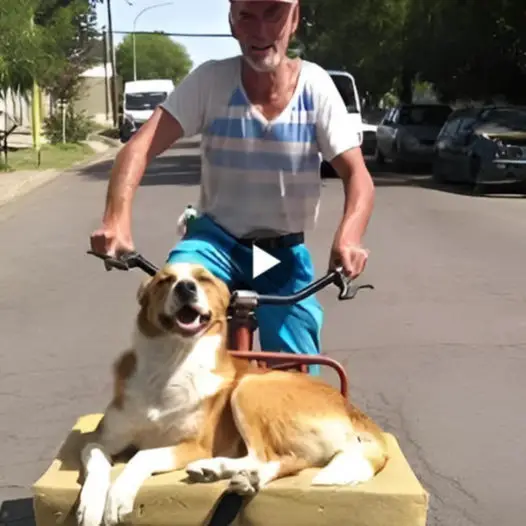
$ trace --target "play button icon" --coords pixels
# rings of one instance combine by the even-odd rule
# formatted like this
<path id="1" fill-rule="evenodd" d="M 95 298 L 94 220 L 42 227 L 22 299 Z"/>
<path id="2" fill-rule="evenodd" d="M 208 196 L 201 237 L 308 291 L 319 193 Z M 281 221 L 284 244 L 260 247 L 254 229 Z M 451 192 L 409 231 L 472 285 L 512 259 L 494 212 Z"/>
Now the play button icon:
<path id="1" fill-rule="evenodd" d="M 281 261 L 276 258 L 260 248 L 254 244 L 252 254 L 252 277 L 256 278 L 281 263 Z"/>

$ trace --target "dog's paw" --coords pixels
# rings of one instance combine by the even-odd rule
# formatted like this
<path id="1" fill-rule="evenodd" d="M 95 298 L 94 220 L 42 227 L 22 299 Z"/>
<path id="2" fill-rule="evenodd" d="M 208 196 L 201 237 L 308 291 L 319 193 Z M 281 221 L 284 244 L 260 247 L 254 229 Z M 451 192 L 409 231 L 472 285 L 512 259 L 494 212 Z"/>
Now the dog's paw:
<path id="1" fill-rule="evenodd" d="M 219 480 L 224 477 L 224 469 L 223 462 L 218 458 L 210 458 L 196 461 L 189 463 L 186 468 L 186 471 L 191 481 L 196 482 L 211 482 Z"/>
<path id="2" fill-rule="evenodd" d="M 260 488 L 260 478 L 258 470 L 241 470 L 231 478 L 228 491 L 243 496 L 251 496 L 256 494 Z"/>
<path id="3" fill-rule="evenodd" d="M 107 526 L 113 526 L 122 522 L 130 516 L 133 510 L 136 493 L 132 486 L 126 483 L 126 479 L 118 478 L 109 490 L 104 513 L 104 524 Z"/>
<path id="4" fill-rule="evenodd" d="M 102 523 L 106 501 L 107 491 L 102 485 L 92 478 L 88 477 L 81 491 L 78 507 L 76 511 L 76 518 L 78 526 L 100 526 Z"/>

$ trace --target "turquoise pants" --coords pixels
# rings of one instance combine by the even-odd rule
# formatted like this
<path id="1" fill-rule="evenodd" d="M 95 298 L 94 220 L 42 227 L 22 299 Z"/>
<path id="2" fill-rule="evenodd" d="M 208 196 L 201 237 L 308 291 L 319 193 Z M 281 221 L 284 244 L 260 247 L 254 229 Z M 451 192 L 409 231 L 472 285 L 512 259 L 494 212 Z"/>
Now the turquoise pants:
<path id="1" fill-rule="evenodd" d="M 266 251 L 283 263 L 253 279 L 252 274 L 252 248 L 239 243 L 208 216 L 202 215 L 189 223 L 186 234 L 169 253 L 167 262 L 190 262 L 202 265 L 227 284 L 231 291 L 240 288 L 254 290 L 260 294 L 273 294 L 286 295 L 294 293 L 308 285 L 314 280 L 314 269 L 309 251 L 304 244 Z M 299 354 L 316 355 L 320 353 L 320 335 L 323 318 L 323 312 L 317 298 L 313 295 L 295 304 L 283 306 L 265 305 L 258 307 L 256 313 L 261 349 L 267 351 L 281 351 Z M 320 367 L 314 364 L 309 370 L 310 374 L 318 375 Z"/>

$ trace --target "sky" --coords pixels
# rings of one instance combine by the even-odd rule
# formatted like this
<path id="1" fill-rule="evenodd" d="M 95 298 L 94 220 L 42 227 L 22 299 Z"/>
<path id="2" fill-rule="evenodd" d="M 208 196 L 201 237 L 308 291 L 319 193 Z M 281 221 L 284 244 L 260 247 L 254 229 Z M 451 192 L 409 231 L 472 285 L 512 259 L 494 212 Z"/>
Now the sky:
<path id="1" fill-rule="evenodd" d="M 214 33 L 229 34 L 228 14 L 229 6 L 228 0 L 149 0 L 111 0 L 111 7 L 113 31 L 133 31 L 134 19 L 144 8 L 160 4 L 164 5 L 147 10 L 138 17 L 136 23 L 136 31 L 156 31 L 191 33 Z M 229 57 L 239 53 L 238 43 L 231 37 L 214 38 L 196 37 L 171 37 L 176 41 L 185 46 L 193 63 L 193 69 L 209 59 L 219 59 Z M 105 1 L 97 6 L 98 27 L 107 26 L 107 6 Z M 116 33 L 113 38 L 115 47 L 126 36 Z"/>

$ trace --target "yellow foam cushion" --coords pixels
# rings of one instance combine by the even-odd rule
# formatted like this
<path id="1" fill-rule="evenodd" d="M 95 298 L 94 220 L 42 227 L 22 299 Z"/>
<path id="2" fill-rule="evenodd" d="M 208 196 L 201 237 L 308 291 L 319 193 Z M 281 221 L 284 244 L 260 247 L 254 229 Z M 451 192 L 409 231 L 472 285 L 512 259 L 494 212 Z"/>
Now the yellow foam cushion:
<path id="1" fill-rule="evenodd" d="M 386 434 L 391 457 L 385 468 L 372 481 L 356 486 L 334 487 L 312 487 L 309 483 L 318 470 L 308 469 L 296 476 L 284 478 L 273 482 L 245 504 L 232 526 L 339 526 L 425 526 L 428 507 L 428 495 L 412 471 L 394 436 Z M 135 511 L 127 524 L 150 526 L 193 526 L 206 524 L 228 481 L 202 484 L 185 483 L 186 474 L 183 470 L 166 474 L 160 474 L 149 478 L 140 490 L 135 503 Z M 34 507 L 37 526 L 50 526 L 54 524 L 76 526 L 75 514 L 80 488 L 79 480 L 80 451 L 88 433 L 95 429 L 102 415 L 91 414 L 80 417 L 47 470 L 33 485 Z M 112 473 L 113 480 L 120 473 L 124 464 L 115 464 Z"/>

